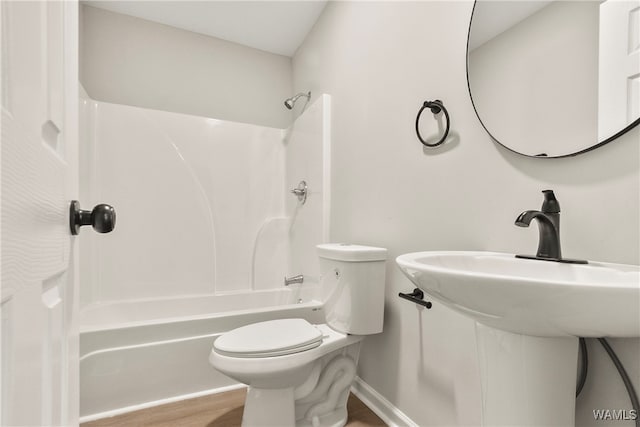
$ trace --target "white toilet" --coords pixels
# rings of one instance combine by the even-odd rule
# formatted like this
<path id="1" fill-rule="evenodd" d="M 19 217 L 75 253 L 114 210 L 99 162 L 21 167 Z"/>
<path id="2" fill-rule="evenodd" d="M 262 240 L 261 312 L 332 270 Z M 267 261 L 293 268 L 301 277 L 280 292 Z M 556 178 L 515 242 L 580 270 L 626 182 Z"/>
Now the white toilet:
<path id="1" fill-rule="evenodd" d="M 323 294 L 323 310 L 326 323 L 313 325 L 302 319 L 282 319 L 256 323 L 235 329 L 220 336 L 214 343 L 209 360 L 216 369 L 249 386 L 241 425 L 246 427 L 263 426 L 291 427 L 296 426 L 344 426 L 347 420 L 346 401 L 355 375 L 361 340 L 364 335 L 381 333 L 383 324 L 386 249 L 346 244 L 324 244 L 317 246 L 320 263 L 320 283 Z"/>

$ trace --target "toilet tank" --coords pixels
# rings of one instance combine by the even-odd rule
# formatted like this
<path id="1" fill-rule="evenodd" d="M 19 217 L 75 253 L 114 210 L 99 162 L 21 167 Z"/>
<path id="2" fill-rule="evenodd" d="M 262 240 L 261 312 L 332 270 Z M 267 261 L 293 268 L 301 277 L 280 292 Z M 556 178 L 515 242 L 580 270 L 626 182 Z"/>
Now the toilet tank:
<path id="1" fill-rule="evenodd" d="M 323 296 L 325 320 L 328 325 L 337 331 L 357 335 L 368 335 L 382 332 L 384 308 L 385 267 L 387 255 L 387 250 L 383 248 L 365 246 L 350 244 L 338 243 L 336 244 L 322 244 L 317 246 L 320 270 L 320 282 Z"/>

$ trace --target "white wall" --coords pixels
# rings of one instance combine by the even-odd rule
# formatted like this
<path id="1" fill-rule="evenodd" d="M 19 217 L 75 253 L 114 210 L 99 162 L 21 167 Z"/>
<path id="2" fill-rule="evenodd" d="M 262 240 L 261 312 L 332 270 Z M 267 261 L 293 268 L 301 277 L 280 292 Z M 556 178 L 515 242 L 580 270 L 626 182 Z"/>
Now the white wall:
<path id="1" fill-rule="evenodd" d="M 480 418 L 480 391 L 473 322 L 436 303 L 428 312 L 396 297 L 398 292 L 413 289 L 391 260 L 402 253 L 424 250 L 488 250 L 510 252 L 534 252 L 539 235 L 535 226 L 525 230 L 512 225 L 520 211 L 540 208 L 543 189 L 553 188 L 561 204 L 563 254 L 569 257 L 638 264 L 640 260 L 640 153 L 638 128 L 603 148 L 571 159 L 530 159 L 511 153 L 494 144 L 476 118 L 467 90 L 465 69 L 466 39 L 473 1 L 456 2 L 331 2 L 293 59 L 294 89 L 332 94 L 332 240 L 383 246 L 390 250 L 386 293 L 385 332 L 365 340 L 358 375 L 420 425 L 478 425 Z M 589 379 L 577 403 L 576 425 L 607 425 L 593 420 L 592 408 L 631 408 L 623 386 L 600 348 L 592 346 Z M 423 100 L 442 99 L 452 115 L 451 140 L 440 149 L 424 151 L 414 132 L 414 118 Z M 640 342 L 637 338 L 610 340 L 640 390 Z M 436 126 L 425 118 L 425 132 L 436 132 Z M 616 426 L 632 425 L 615 421 Z"/>
<path id="2" fill-rule="evenodd" d="M 292 95 L 291 80 L 291 61 L 289 57 L 269 53 L 219 39 L 136 18 L 82 5 L 80 33 L 80 81 L 94 100 L 137 106 L 281 128 L 286 128 L 291 122 L 291 112 L 283 107 L 283 101 Z"/>

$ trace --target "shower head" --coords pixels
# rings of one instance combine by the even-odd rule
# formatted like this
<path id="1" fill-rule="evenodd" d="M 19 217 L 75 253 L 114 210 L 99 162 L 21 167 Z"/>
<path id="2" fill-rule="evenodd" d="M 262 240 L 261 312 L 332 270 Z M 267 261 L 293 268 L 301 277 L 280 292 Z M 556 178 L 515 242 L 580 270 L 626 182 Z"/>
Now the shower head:
<path id="1" fill-rule="evenodd" d="M 310 98 L 311 92 L 307 92 L 309 93 L 299 93 L 294 96 L 290 98 L 287 98 L 284 102 L 285 107 L 290 110 L 292 109 L 294 105 L 298 98 L 303 97 L 307 97 L 307 100 L 311 99 Z"/>

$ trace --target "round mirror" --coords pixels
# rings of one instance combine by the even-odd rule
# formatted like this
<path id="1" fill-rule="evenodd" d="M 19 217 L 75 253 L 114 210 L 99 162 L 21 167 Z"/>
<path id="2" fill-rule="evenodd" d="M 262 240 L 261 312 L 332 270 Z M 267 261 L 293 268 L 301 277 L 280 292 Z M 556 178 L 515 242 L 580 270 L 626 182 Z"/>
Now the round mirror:
<path id="1" fill-rule="evenodd" d="M 510 1 L 476 0 L 470 22 L 467 51 L 467 79 L 473 105 L 482 124 L 495 141 L 514 152 L 533 157 L 564 157 L 583 153 L 613 140 L 640 123 L 640 2 L 623 0 L 587 1 Z"/>

